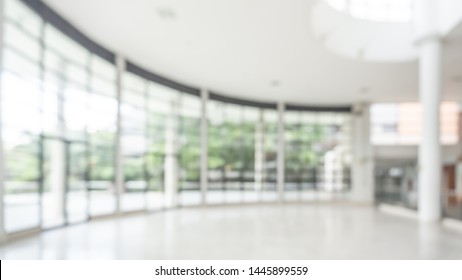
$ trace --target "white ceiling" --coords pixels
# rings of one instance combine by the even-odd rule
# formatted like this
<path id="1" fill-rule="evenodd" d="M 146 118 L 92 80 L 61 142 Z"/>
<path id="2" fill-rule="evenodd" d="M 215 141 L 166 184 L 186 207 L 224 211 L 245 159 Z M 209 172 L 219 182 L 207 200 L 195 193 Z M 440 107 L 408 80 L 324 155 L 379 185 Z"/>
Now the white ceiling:
<path id="1" fill-rule="evenodd" d="M 301 104 L 332 105 L 348 104 L 359 101 L 409 101 L 417 99 L 417 61 L 393 63 L 374 63 L 340 56 L 329 50 L 312 30 L 312 9 L 319 0 L 96 0 L 44 0 L 53 8 L 88 36 L 109 49 L 121 54 L 144 68 L 177 81 L 193 86 L 206 88 L 230 96 L 265 101 L 284 101 Z M 451 51 L 447 51 L 445 66 L 445 99 L 457 99 L 462 97 L 462 55 L 460 51 L 462 40 L 451 39 Z"/>

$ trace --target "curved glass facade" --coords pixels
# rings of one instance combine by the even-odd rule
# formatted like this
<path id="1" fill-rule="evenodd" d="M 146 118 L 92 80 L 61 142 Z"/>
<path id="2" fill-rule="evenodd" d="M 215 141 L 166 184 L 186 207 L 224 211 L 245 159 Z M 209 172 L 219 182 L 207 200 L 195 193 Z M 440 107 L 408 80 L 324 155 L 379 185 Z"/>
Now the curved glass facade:
<path id="1" fill-rule="evenodd" d="M 256 127 L 259 122 L 260 109 L 254 107 L 232 104 L 219 101 L 211 100 L 207 102 L 208 130 L 208 188 L 207 201 L 210 203 L 233 203 L 258 201 L 256 181 L 256 147 L 258 144 L 256 140 L 258 131 Z"/>
<path id="2" fill-rule="evenodd" d="M 228 98 L 215 94 L 207 94 L 156 75 L 127 62 L 123 68 L 116 66 L 115 56 L 73 29 L 57 15 L 52 17 L 35 13 L 44 4 L 39 1 L 5 0 L 1 104 L 2 121 L 1 126 L 4 154 L 4 226 L 7 233 L 33 229 L 58 227 L 120 212 L 155 210 L 171 207 L 210 204 L 273 202 L 279 199 L 278 190 L 283 191 L 287 200 L 312 200 L 315 194 L 331 194 L 348 192 L 350 185 L 351 153 L 351 113 L 303 108 L 278 111 L 275 104 L 253 102 Z M 284 153 L 284 177 L 278 179 L 278 158 Z M 285 143 L 282 150 L 279 141 L 283 132 Z"/>

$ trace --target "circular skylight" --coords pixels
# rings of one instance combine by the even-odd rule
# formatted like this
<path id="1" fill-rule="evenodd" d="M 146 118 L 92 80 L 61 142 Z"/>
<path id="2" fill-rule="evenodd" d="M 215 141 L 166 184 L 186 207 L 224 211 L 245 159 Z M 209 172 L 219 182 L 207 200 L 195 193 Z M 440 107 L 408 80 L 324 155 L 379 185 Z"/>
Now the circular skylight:
<path id="1" fill-rule="evenodd" d="M 357 19 L 381 22 L 409 22 L 413 19 L 412 4 L 413 0 L 325 0 L 330 6 L 336 10 L 347 14 Z"/>

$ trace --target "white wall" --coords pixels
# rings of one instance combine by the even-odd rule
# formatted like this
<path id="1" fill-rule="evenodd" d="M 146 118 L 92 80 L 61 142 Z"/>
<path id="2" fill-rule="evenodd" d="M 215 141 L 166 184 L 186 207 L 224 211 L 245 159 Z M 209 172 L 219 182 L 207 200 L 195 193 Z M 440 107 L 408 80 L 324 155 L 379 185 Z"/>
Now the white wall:
<path id="1" fill-rule="evenodd" d="M 418 146 L 414 145 L 400 146 L 392 145 L 388 146 L 373 146 L 375 160 L 382 159 L 396 160 L 403 159 L 410 160 L 408 159 L 413 159 L 417 160 L 418 156 Z M 459 153 L 459 147 L 456 145 L 449 146 L 442 146 L 442 162 L 446 164 L 456 163 Z"/>

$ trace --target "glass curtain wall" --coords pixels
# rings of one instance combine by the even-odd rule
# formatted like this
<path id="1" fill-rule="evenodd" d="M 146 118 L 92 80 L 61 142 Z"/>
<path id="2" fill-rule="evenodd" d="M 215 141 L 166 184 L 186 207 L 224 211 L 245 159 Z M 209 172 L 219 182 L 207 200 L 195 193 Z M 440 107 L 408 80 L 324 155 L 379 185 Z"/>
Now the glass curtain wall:
<path id="1" fill-rule="evenodd" d="M 118 103 L 116 93 L 116 80 L 117 72 L 114 65 L 95 55 L 91 55 L 90 80 L 90 93 L 88 105 L 88 116 L 89 120 L 87 128 L 87 137 L 90 147 L 88 151 L 89 155 L 89 192 L 90 214 L 91 217 L 115 213 L 116 209 L 115 164 L 115 148 L 117 128 L 117 109 Z"/>
<path id="2" fill-rule="evenodd" d="M 285 115 L 285 196 L 287 200 L 305 200 L 321 199 L 325 196 L 330 198 L 332 193 L 344 192 L 349 189 L 350 182 L 351 150 L 350 136 L 351 132 L 351 122 L 349 114 L 322 112 L 287 111 Z"/>
<path id="3" fill-rule="evenodd" d="M 3 58 L 2 85 L 2 107 L 0 111 L 2 115 L 2 123 L 4 147 L 4 163 L 5 167 L 4 186 L 4 204 L 5 230 L 9 233 L 39 227 L 41 218 L 40 212 L 42 183 L 41 166 L 41 137 L 43 85 L 43 70 L 41 66 L 42 56 L 41 40 L 43 23 L 40 18 L 14 0 L 9 0 L 5 2 L 4 17 L 4 37 Z"/>
<path id="4" fill-rule="evenodd" d="M 65 36 L 49 24 L 46 24 L 44 30 L 44 55 L 43 59 L 44 71 L 43 81 L 44 85 L 42 109 L 43 109 L 43 132 L 42 136 L 43 148 L 43 176 L 44 184 L 42 201 L 43 209 L 42 218 L 44 227 L 54 227 L 72 222 L 83 221 L 88 218 L 87 184 L 89 168 L 88 149 L 89 145 L 87 135 L 89 91 L 88 93 L 89 75 L 88 66 L 90 59 L 90 53 Z"/>
<path id="5" fill-rule="evenodd" d="M 113 156 L 117 102 L 115 98 L 115 66 L 94 55 L 50 25 L 19 1 L 7 0 L 5 4 L 4 24 L 5 30 L 5 44 L 3 50 L 4 62 L 2 76 L 2 124 L 5 153 L 5 226 L 8 233 L 39 227 L 49 228 L 87 220 L 91 216 L 114 213 L 115 209 Z"/>
<path id="6" fill-rule="evenodd" d="M 208 203 L 216 204 L 223 203 L 234 203 L 256 201 L 259 199 L 255 179 L 256 172 L 255 171 L 256 140 L 257 126 L 260 120 L 260 109 L 251 107 L 231 104 L 210 100 L 208 103 L 208 176 L 209 181 L 207 199 Z"/>
<path id="7" fill-rule="evenodd" d="M 262 111 L 263 123 L 263 140 L 262 171 L 262 201 L 277 201 L 277 162 L 278 140 L 278 112 L 274 110 L 267 109 Z"/>
<path id="8" fill-rule="evenodd" d="M 199 169 L 191 165 L 191 161 L 197 161 L 197 147 L 198 137 L 197 124 L 198 112 L 195 104 L 196 98 L 190 100 L 184 97 L 187 105 L 177 115 L 179 92 L 157 84 L 131 73 L 125 73 L 123 78 L 122 109 L 122 129 L 121 134 L 124 177 L 124 185 L 121 203 L 122 211 L 154 210 L 164 208 L 164 202 L 166 159 L 166 154 L 168 150 L 176 157 L 176 139 L 178 133 L 182 133 L 184 145 L 181 146 L 179 155 L 185 157 L 179 162 L 185 172 L 191 169 L 191 173 L 184 175 L 181 187 L 192 191 L 199 189 L 197 175 Z M 178 130 L 177 119 L 184 123 L 185 130 Z M 197 130 L 187 130 L 192 127 Z M 166 167 L 172 169 L 174 166 Z"/>
<path id="9" fill-rule="evenodd" d="M 148 104 L 147 111 L 148 116 L 147 137 L 148 141 L 146 159 L 146 172 L 148 187 L 148 194 L 147 201 L 148 210 L 160 209 L 164 207 L 165 175 L 165 165 L 166 151 L 168 143 L 167 135 L 169 119 L 173 115 L 175 102 L 178 98 L 178 92 L 169 88 L 150 82 L 148 87 L 147 104 Z"/>
<path id="10" fill-rule="evenodd" d="M 256 202 L 260 200 L 261 182 L 257 185 L 256 178 L 256 171 L 257 141 L 263 141 L 259 135 L 261 133 L 259 127 L 261 123 L 260 109 L 243 105 L 242 111 L 241 140 L 240 154 L 241 153 L 242 168 L 240 172 L 240 188 L 242 195 L 240 202 Z"/>
<path id="11" fill-rule="evenodd" d="M 207 176 L 208 180 L 207 203 L 224 203 L 224 198 L 223 193 L 226 189 L 225 182 L 225 170 L 227 162 L 227 154 L 225 146 L 227 142 L 227 134 L 225 122 L 224 109 L 225 105 L 224 103 L 210 100 L 207 105 L 208 129 L 208 160 L 207 164 L 208 168 Z"/>
<path id="12" fill-rule="evenodd" d="M 121 130 L 121 148 L 124 182 L 121 200 L 121 210 L 126 212 L 146 209 L 146 203 L 145 194 L 148 190 L 147 165 L 147 152 L 148 146 L 147 131 L 148 127 L 147 106 L 147 97 L 148 85 L 147 81 L 137 76 L 130 73 L 125 73 L 123 77 L 123 88 L 121 100 L 122 127 Z"/>
<path id="13" fill-rule="evenodd" d="M 178 203 L 181 206 L 201 204 L 200 170 L 201 154 L 201 116 L 202 106 L 200 97 L 183 93 L 179 97 L 177 113 L 177 134 L 176 141 L 177 149 Z"/>

